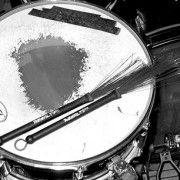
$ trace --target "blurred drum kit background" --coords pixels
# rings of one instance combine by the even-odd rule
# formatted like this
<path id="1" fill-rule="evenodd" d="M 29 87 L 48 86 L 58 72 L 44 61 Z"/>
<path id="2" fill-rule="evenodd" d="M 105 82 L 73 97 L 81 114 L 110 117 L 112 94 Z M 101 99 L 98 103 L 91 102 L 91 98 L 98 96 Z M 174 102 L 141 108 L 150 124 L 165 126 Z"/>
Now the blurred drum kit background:
<path id="1" fill-rule="evenodd" d="M 87 1 L 57 0 L 36 1 L 24 0 L 5 0 L 0 2 L 0 52 L 1 56 L 0 65 L 0 148 L 0 179 L 4 180 L 63 179 L 83 180 L 100 179 L 159 180 L 180 179 L 180 135 L 179 131 L 180 125 L 180 92 L 179 71 L 174 66 L 162 73 L 158 74 L 159 70 L 154 70 L 157 76 L 141 86 L 141 81 L 149 72 L 130 75 L 142 65 L 157 68 L 166 65 L 170 65 L 179 60 L 180 56 L 180 27 L 178 14 L 180 5 L 178 0 L 157 1 L 129 0 L 108 0 L 101 2 L 91 0 Z M 121 82 L 122 87 L 117 85 L 121 92 L 115 90 L 111 97 L 106 91 L 113 84 L 116 88 L 117 82 Z M 80 98 L 80 105 L 75 101 L 76 109 L 71 103 Z M 69 102 L 72 106 L 66 111 L 65 107 Z M 81 101 L 85 97 L 86 103 Z M 138 85 L 140 89 L 134 90 Z M 99 94 L 103 94 L 102 100 Z M 65 108 L 61 112 L 61 106 Z"/>

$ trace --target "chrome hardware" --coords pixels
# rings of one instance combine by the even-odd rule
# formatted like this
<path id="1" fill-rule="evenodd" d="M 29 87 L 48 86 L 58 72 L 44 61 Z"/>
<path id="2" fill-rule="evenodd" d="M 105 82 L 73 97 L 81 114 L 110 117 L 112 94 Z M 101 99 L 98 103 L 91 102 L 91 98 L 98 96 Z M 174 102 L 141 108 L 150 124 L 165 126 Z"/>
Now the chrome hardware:
<path id="1" fill-rule="evenodd" d="M 123 180 L 128 179 L 137 180 L 138 178 L 138 177 L 135 170 L 134 169 L 129 163 L 132 162 L 130 161 L 136 157 L 139 157 L 142 153 L 142 145 L 144 141 L 145 140 L 144 136 L 140 135 L 142 137 L 136 140 L 134 140 L 124 153 L 120 155 L 116 156 L 112 158 L 110 163 L 108 164 L 108 168 L 111 175 L 109 179 L 112 180 L 117 179 L 121 179 Z M 142 140 L 143 142 L 141 142 Z"/>
<path id="2" fill-rule="evenodd" d="M 7 162 L 6 162 L 2 160 L 0 160 L 0 175 L 4 177 L 6 177 L 10 174 L 11 170 L 10 167 Z"/>
<path id="3" fill-rule="evenodd" d="M 175 149 L 180 147 L 180 134 L 175 134 L 169 133 L 165 135 L 165 141 L 164 139 L 166 146 L 167 144 L 167 148 L 168 147 L 171 149 Z"/>
<path id="4" fill-rule="evenodd" d="M 142 127 L 144 130 L 148 130 L 150 126 L 150 122 L 146 122 Z"/>
<path id="5" fill-rule="evenodd" d="M 120 158 L 120 156 L 117 156 L 111 159 L 112 162 L 108 165 L 109 172 L 110 170 L 112 173 L 110 180 L 111 179 L 123 179 L 121 180 L 130 179 L 137 180 L 137 178 L 138 178 L 136 173 L 133 167 L 125 161 Z"/>
<path id="6" fill-rule="evenodd" d="M 114 2 L 110 2 L 105 8 L 109 11 L 111 11 L 113 9 L 117 2 L 117 0 L 114 0 Z"/>
<path id="7" fill-rule="evenodd" d="M 135 140 L 134 140 L 129 148 L 125 151 L 121 157 L 121 159 L 124 159 L 127 163 L 131 163 L 130 162 L 133 158 L 138 157 L 142 154 L 142 150 L 139 146 L 139 142 Z"/>
<path id="8" fill-rule="evenodd" d="M 84 176 L 84 174 L 85 168 L 82 166 L 80 166 L 77 171 L 74 175 L 75 175 L 74 179 L 77 180 L 82 180 Z"/>

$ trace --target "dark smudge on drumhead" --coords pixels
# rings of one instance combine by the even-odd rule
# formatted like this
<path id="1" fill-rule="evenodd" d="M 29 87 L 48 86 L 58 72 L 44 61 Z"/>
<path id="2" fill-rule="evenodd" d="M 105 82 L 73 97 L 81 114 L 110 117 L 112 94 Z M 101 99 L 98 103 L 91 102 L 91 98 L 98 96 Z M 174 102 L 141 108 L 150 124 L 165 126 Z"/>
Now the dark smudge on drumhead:
<path id="1" fill-rule="evenodd" d="M 65 100 L 71 97 L 72 93 L 77 91 L 79 87 L 79 83 L 81 79 L 80 73 L 86 70 L 86 63 L 85 61 L 88 56 L 84 49 L 76 49 L 74 44 L 72 44 L 65 42 L 60 38 L 56 39 L 49 36 L 45 38 L 42 37 L 36 41 L 32 40 L 25 44 L 22 44 L 19 49 L 12 53 L 12 57 L 15 58 L 19 66 L 19 70 L 21 74 L 21 80 L 23 81 L 23 85 L 25 89 L 25 93 L 29 100 L 28 104 L 34 107 L 39 109 L 48 111 L 56 108 L 60 105 L 63 105 Z"/>

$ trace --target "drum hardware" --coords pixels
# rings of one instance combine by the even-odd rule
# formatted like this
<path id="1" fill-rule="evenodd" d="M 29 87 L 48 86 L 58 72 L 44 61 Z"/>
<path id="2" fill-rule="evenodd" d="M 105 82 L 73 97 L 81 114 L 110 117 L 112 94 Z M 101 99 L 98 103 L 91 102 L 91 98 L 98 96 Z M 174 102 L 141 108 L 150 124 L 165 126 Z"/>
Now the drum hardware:
<path id="1" fill-rule="evenodd" d="M 113 2 L 109 2 L 107 6 L 105 7 L 108 11 L 112 11 L 112 10 L 116 4 L 118 0 L 114 0 Z"/>
<path id="2" fill-rule="evenodd" d="M 81 177 L 81 178 L 86 180 L 97 179 L 105 180 L 110 179 L 108 180 L 121 179 L 128 179 L 132 178 L 133 180 L 138 178 L 135 171 L 133 167 L 129 164 L 132 159 L 141 155 L 142 151 L 142 149 L 140 149 L 139 143 L 140 142 L 135 140 L 127 147 L 126 148 L 123 153 L 118 155 L 114 155 L 113 157 L 108 160 L 106 167 L 102 172 L 97 173 L 97 175 L 93 175 L 92 178 L 90 177 L 83 176 L 83 173 L 88 169 L 84 169 L 84 167 L 80 167 L 80 175 L 77 177 Z M 76 177 L 75 179 L 77 179 Z"/>
<path id="3" fill-rule="evenodd" d="M 144 164 L 144 160 L 142 163 L 142 158 L 141 156 L 143 152 L 143 149 L 145 145 L 147 137 L 147 131 L 150 124 L 149 122 L 146 122 L 144 127 L 145 128 L 141 130 L 135 141 L 132 142 L 133 145 L 134 143 L 134 150 L 129 151 L 132 153 L 129 153 L 129 157 L 127 157 L 124 159 L 123 156 L 120 158 L 126 160 L 125 161 L 125 162 L 130 164 L 133 168 L 133 170 L 134 170 L 136 174 L 136 178 L 143 177 L 147 176 L 146 167 Z"/>
<path id="4" fill-rule="evenodd" d="M 125 150 L 125 152 L 120 155 L 117 155 L 112 158 L 110 163 L 108 163 L 108 170 L 110 171 L 109 173 L 111 178 L 109 179 L 134 179 L 132 180 L 138 179 L 137 173 L 136 172 L 133 166 L 129 164 L 134 160 L 132 159 L 134 159 L 141 156 L 146 139 L 146 133 L 141 133 L 137 136 L 136 140 L 133 141 L 130 148 L 127 148 L 127 150 Z"/>
<path id="5" fill-rule="evenodd" d="M 165 135 L 165 141 L 164 139 L 165 143 L 169 149 L 176 149 L 180 147 L 180 134 L 176 134 L 168 133 Z"/>
<path id="6" fill-rule="evenodd" d="M 77 180 L 82 180 L 84 177 L 84 171 L 87 169 L 85 167 L 81 166 L 80 166 L 77 171 L 78 172 L 74 173 L 74 178 L 72 179 Z"/>
<path id="7" fill-rule="evenodd" d="M 32 180 L 27 174 L 25 179 L 24 175 L 27 173 L 21 168 L 23 167 L 19 167 L 18 172 L 19 173 L 15 172 L 16 170 L 11 167 L 9 163 L 5 160 L 0 160 L 0 179 L 3 180 L 9 180 L 9 179 L 13 180 L 17 180 L 21 179 L 26 180 Z"/>
<path id="8" fill-rule="evenodd" d="M 6 177 L 10 174 L 11 170 L 11 169 L 8 163 L 3 160 L 0 160 L 0 175 L 4 177 Z"/>
<path id="9" fill-rule="evenodd" d="M 130 163 L 132 160 L 133 159 L 140 156 L 142 153 L 142 147 L 139 146 L 139 142 L 138 140 L 134 140 L 130 146 L 131 147 L 127 147 L 125 151 L 123 151 L 125 152 L 121 154 L 121 159 L 123 159 L 128 163 Z"/>
<path id="10" fill-rule="evenodd" d="M 179 140 L 180 135 L 178 134 L 167 133 L 164 137 L 164 143 L 162 144 L 155 145 L 151 144 L 149 148 L 149 153 L 147 162 L 146 166 L 147 172 L 146 171 L 146 176 L 154 176 L 154 173 L 151 173 L 149 172 L 151 161 L 156 162 L 158 162 L 159 160 L 154 160 L 158 158 L 154 156 L 152 161 L 152 155 L 153 153 L 157 153 L 159 156 L 160 157 L 160 163 L 158 167 L 156 175 L 156 179 L 159 180 L 165 178 L 175 178 L 179 177 L 180 179 L 180 170 L 179 168 L 172 159 L 171 154 L 171 152 L 176 152 L 180 147 L 180 138 Z M 175 158 L 179 159 L 178 156 Z M 170 172 L 173 171 L 173 173 Z M 168 172 L 169 170 L 169 174 Z"/>
<path id="11" fill-rule="evenodd" d="M 142 143 L 144 146 L 144 141 L 143 143 L 138 139 L 136 140 L 135 140 L 121 153 L 123 154 L 116 155 L 109 159 L 109 161 L 106 166 L 107 168 L 102 173 L 98 173 L 97 177 L 94 179 L 99 178 L 104 180 L 107 179 L 111 180 L 118 179 L 137 179 L 138 177 L 134 168 L 130 164 L 131 160 L 132 162 L 134 158 L 139 157 L 141 156 L 142 152 Z M 79 176 L 77 177 L 83 177 L 82 173 L 84 169 L 84 168 L 81 167 L 80 172 L 81 172 Z M 144 138 L 140 140 L 143 141 L 146 139 Z M 94 178 L 96 176 L 93 176 L 93 180 Z M 86 177 L 83 178 L 86 179 Z M 140 134 L 139 136 L 141 136 Z"/>
<path id="12" fill-rule="evenodd" d="M 111 161 L 113 162 L 109 163 L 108 168 L 111 173 L 112 173 L 110 179 L 120 179 L 124 180 L 125 179 L 129 179 L 136 180 L 137 178 L 137 176 L 135 171 L 133 167 L 125 161 L 120 158 L 120 156 L 117 156 L 111 159 Z"/>
<path id="13" fill-rule="evenodd" d="M 141 32 L 139 33 L 144 32 L 146 31 L 146 19 L 144 13 L 142 13 L 138 8 L 136 11 L 137 15 L 135 19 L 136 29 L 137 27 L 138 32 Z"/>
<path id="14" fill-rule="evenodd" d="M 156 154 L 153 158 L 153 155 L 151 160 L 151 158 L 148 159 L 148 162 L 144 168 L 145 171 L 142 172 L 143 178 L 143 180 L 150 179 L 154 179 L 158 180 L 165 179 L 179 179 L 180 177 L 180 170 L 177 163 L 176 159 L 172 160 L 171 151 L 167 148 L 161 146 L 161 149 L 159 145 L 156 150 Z M 158 155 L 158 161 L 157 158 L 157 153 Z"/>
<path id="15" fill-rule="evenodd" d="M 107 161 L 111 161 L 106 165 L 107 169 L 105 169 L 101 172 L 96 175 L 93 175 L 92 179 L 100 178 L 102 180 L 108 180 L 106 179 L 112 180 L 116 179 L 118 177 L 119 179 L 119 175 L 123 177 L 131 177 L 135 178 L 136 177 L 134 169 L 130 164 L 129 166 L 130 161 L 135 157 L 140 156 L 142 152 L 142 149 L 140 149 L 139 141 L 134 140 L 124 151 L 123 154 L 119 155 L 116 155 L 109 160 Z M 76 171 L 77 172 L 73 173 L 73 179 L 75 180 L 79 180 L 83 179 L 86 180 L 91 180 L 91 177 L 87 176 L 84 175 L 84 174 L 88 169 L 88 167 L 84 166 L 79 166 Z M 2 161 L 4 162 L 8 165 L 8 169 L 6 168 L 8 170 L 6 174 L 9 175 L 9 174 L 14 177 L 21 177 L 21 175 L 14 173 L 16 172 L 9 173 L 12 171 L 10 167 L 6 161 Z M 124 165 L 124 168 L 118 169 L 119 165 L 118 163 L 123 163 L 120 165 Z M 22 172 L 22 174 L 26 174 L 26 172 Z M 115 167 L 113 171 L 112 170 L 113 166 Z M 120 172 L 121 170 L 121 174 Z"/>
<path id="16" fill-rule="evenodd" d="M 165 134 L 164 139 L 164 143 L 162 144 L 155 145 L 151 144 L 149 148 L 149 152 L 151 152 L 151 153 L 155 151 L 156 150 L 162 149 L 175 150 L 180 148 L 180 134 L 176 134 L 169 133 Z"/>
<path id="17" fill-rule="evenodd" d="M 102 92 L 102 91 L 107 93 L 108 92 L 112 91 L 112 92 L 91 104 L 69 115 L 53 124 L 52 124 L 41 130 L 33 134 L 29 135 L 24 139 L 26 140 L 21 139 L 21 138 L 16 141 L 14 145 L 16 149 L 20 151 L 24 150 L 27 146 L 27 144 L 32 144 L 38 140 L 63 127 L 73 122 L 83 116 L 110 102 L 121 97 L 121 94 L 128 93 L 126 92 L 132 91 L 137 88 L 139 88 L 152 82 L 152 78 L 156 76 L 156 82 L 162 81 L 177 74 L 176 74 L 179 69 L 177 66 L 179 63 L 177 58 L 175 61 L 169 62 L 156 61 L 153 65 L 149 66 L 143 66 L 138 68 L 127 76 L 118 80 L 118 76 L 115 75 L 114 84 L 113 82 L 113 78 L 109 80 L 112 83 L 107 82 L 93 92 L 96 93 L 99 91 Z M 20 141 L 24 143 L 24 147 L 20 148 L 17 146 Z M 135 78 L 138 81 L 134 81 Z M 123 88 L 123 84 L 127 86 L 124 86 Z M 137 60 L 136 63 L 132 63 L 137 64 Z"/>
<path id="18" fill-rule="evenodd" d="M 166 164 L 170 164 L 176 172 L 174 175 L 175 176 L 177 176 L 177 173 L 179 178 L 180 176 L 180 171 L 178 167 L 176 165 L 172 160 L 170 151 L 166 151 L 161 153 L 160 154 L 160 160 L 161 160 L 158 170 L 156 177 L 157 179 L 158 180 L 162 179 L 163 174 L 162 173 L 163 169 L 165 165 Z"/>
<path id="19" fill-rule="evenodd" d="M 136 159 L 142 155 L 143 149 L 145 145 L 147 136 L 147 132 L 149 124 L 147 121 L 144 129 L 143 127 L 142 129 L 138 134 L 133 142 L 132 141 L 131 148 L 130 147 L 128 151 L 126 149 L 125 154 L 123 154 L 121 155 L 121 159 L 123 159 L 128 163 L 129 163 L 133 160 Z"/>
<path id="20" fill-rule="evenodd" d="M 135 24 L 136 28 L 139 33 L 141 37 L 145 42 L 148 48 L 152 48 L 152 43 L 151 39 L 147 36 L 145 32 L 146 32 L 146 21 L 144 15 L 141 11 L 137 9 L 136 11 Z"/>
<path id="21" fill-rule="evenodd" d="M 148 130 L 150 126 L 150 122 L 148 121 L 147 123 L 146 121 L 142 127 L 145 131 L 146 130 L 145 132 L 144 130 L 145 135 L 144 133 L 145 136 L 147 134 L 147 129 Z"/>

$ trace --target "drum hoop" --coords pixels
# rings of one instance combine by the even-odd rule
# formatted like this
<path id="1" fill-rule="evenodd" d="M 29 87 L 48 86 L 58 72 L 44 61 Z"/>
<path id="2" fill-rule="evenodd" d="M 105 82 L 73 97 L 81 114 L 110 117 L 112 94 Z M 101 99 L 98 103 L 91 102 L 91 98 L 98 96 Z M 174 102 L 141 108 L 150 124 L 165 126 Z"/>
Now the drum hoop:
<path id="1" fill-rule="evenodd" d="M 151 88 L 150 91 L 150 100 L 149 105 L 145 114 L 140 123 L 134 131 L 130 133 L 130 135 L 117 145 L 106 151 L 96 156 L 81 160 L 76 161 L 62 162 L 46 162 L 29 159 L 18 155 L 16 155 L 0 147 L 0 159 L 5 159 L 14 161 L 19 163 L 23 165 L 30 166 L 36 168 L 55 170 L 72 170 L 76 171 L 77 170 L 79 166 L 83 166 L 88 167 L 86 166 L 91 165 L 94 163 L 98 162 L 111 156 L 131 142 L 135 137 L 142 127 L 141 127 L 144 123 L 148 121 L 148 118 L 154 102 L 155 92 L 155 88 Z M 96 5 L 84 2 L 65 1 L 61 0 L 46 0 L 44 1 L 34 2 L 22 5 L 18 7 L 17 7 L 0 17 L 0 21 L 22 10 L 42 5 L 59 4 L 75 5 L 77 6 L 86 7 L 91 9 L 96 10 L 106 15 L 106 14 L 114 20 L 118 22 L 121 21 L 122 24 L 132 33 L 134 37 L 136 37 L 144 51 L 146 55 L 150 61 L 149 63 L 152 63 L 152 58 L 150 52 L 147 48 L 145 43 L 136 30 L 133 29 L 131 25 L 127 24 L 124 20 L 111 12 L 109 12 L 101 7 Z M 151 84 L 154 86 L 155 82 Z"/>
<path id="2" fill-rule="evenodd" d="M 151 44 L 148 45 L 153 49 L 154 48 L 155 48 L 165 45 L 179 41 L 180 36 L 176 34 L 175 36 L 172 32 L 173 31 L 178 31 L 180 28 L 180 24 L 175 24 L 171 25 L 160 28 L 157 29 L 146 33 L 146 38 L 147 36 L 149 40 L 150 39 Z M 157 36 L 161 36 L 161 34 L 165 34 L 169 36 L 166 38 L 165 39 L 163 35 L 163 39 L 159 40 L 156 39 Z"/>

